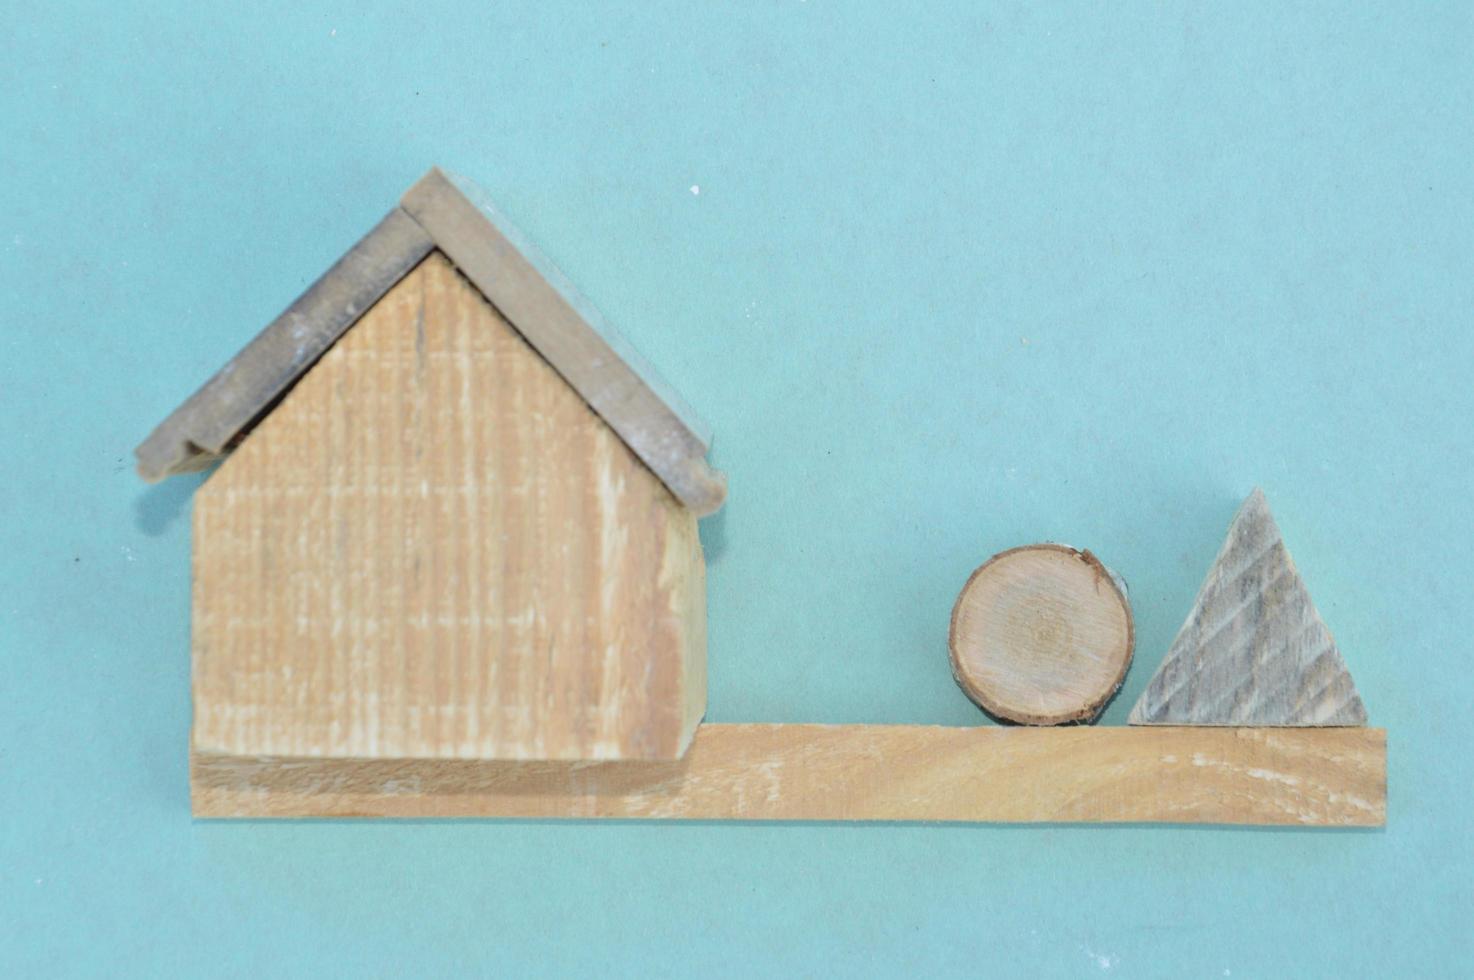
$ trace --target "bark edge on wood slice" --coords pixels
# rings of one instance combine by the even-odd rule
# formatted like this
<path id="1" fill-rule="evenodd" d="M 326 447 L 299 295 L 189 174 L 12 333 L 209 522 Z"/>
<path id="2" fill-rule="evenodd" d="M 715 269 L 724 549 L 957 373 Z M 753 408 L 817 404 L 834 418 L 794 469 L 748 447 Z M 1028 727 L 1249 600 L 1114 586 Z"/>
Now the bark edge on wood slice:
<path id="1" fill-rule="evenodd" d="M 1009 549 L 994 555 L 972 573 L 954 605 L 949 630 L 949 653 L 954 678 L 970 699 L 996 718 L 1027 725 L 1054 725 L 1093 721 L 1120 688 L 1130 664 L 1134 648 L 1134 623 L 1124 583 L 1091 552 L 1060 544 L 1043 543 Z"/>

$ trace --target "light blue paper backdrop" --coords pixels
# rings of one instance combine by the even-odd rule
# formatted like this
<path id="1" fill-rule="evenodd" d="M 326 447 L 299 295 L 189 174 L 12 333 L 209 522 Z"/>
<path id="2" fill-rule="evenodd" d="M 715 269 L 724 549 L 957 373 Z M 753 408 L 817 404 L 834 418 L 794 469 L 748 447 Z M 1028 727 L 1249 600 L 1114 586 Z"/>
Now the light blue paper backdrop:
<path id="1" fill-rule="evenodd" d="M 414 4 L 236 10 L 237 4 L 5 4 L 0 28 L 0 974 L 44 975 L 580 975 L 1449 976 L 1474 972 L 1470 503 L 1474 352 L 1474 12 L 1468 4 L 844 4 L 817 1 L 739 4 Z M 1212 829 L 494 823 L 193 824 L 187 809 L 189 498 L 193 477 L 149 491 L 131 473 L 131 447 L 367 229 L 431 162 L 471 175 L 714 425 L 731 503 L 703 532 L 710 556 L 710 719 L 977 723 L 944 661 L 949 607 L 970 569 L 997 549 L 1045 538 L 1091 547 L 1129 580 L 1140 629 L 1137 662 L 1104 722 L 1120 725 L 1178 627 L 1240 498 L 1261 483 L 1392 755 L 1386 832 L 1294 832 Z"/>

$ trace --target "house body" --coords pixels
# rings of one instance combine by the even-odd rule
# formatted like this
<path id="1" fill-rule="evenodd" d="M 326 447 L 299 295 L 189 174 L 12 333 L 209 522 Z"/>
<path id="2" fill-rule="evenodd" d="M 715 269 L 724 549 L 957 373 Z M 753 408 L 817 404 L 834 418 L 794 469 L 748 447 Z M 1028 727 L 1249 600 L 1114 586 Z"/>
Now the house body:
<path id="1" fill-rule="evenodd" d="M 417 183 L 388 217 L 138 448 L 141 473 L 152 480 L 224 460 L 196 494 L 194 512 L 193 648 L 194 750 L 200 755 L 401 759 L 557 760 L 674 759 L 683 754 L 705 709 L 705 586 L 697 517 L 721 506 L 726 484 L 705 462 L 708 433 L 467 183 L 436 170 Z"/>

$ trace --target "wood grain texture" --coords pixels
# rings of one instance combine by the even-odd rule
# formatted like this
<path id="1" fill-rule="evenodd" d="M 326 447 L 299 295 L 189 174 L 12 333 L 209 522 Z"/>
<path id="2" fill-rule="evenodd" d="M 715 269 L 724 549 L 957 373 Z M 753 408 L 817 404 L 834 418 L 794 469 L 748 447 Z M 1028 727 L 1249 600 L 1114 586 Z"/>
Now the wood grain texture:
<path id="1" fill-rule="evenodd" d="M 515 328 L 541 354 L 698 517 L 715 512 L 726 497 L 726 477 L 710 468 L 704 458 L 710 443 L 710 430 L 576 291 L 557 269 L 496 210 L 484 193 L 469 181 L 434 169 L 405 194 L 401 205 L 423 226 L 441 249 Z"/>
<path id="2" fill-rule="evenodd" d="M 230 451 L 235 441 L 267 412 L 281 396 L 347 329 L 430 251 L 432 244 L 423 229 L 400 208 L 393 210 L 214 376 L 160 424 L 135 451 L 140 476 L 152 482 L 174 474 L 202 469 Z"/>
<path id="3" fill-rule="evenodd" d="M 1367 714 L 1332 636 L 1321 619 L 1286 548 L 1263 493 L 1257 488 L 1242 506 L 1186 620 L 1162 664 L 1130 714 L 1130 724 L 1188 725 L 1329 726 L 1366 724 Z"/>
<path id="4" fill-rule="evenodd" d="M 955 603 L 949 633 L 950 658 L 954 677 L 968 697 L 995 716 L 1025 725 L 1052 725 L 1093 720 L 1119 688 L 1131 661 L 1134 644 L 1134 623 L 1123 583 L 1090 552 L 1055 544 L 1042 544 L 1011 549 L 992 557 L 973 573 Z"/>
<path id="5" fill-rule="evenodd" d="M 559 759 L 676 758 L 684 751 L 705 707 L 705 571 L 694 517 L 437 251 L 394 287 L 334 346 L 196 493 L 194 514 L 194 745 L 198 750 L 231 754 L 395 758 Z"/>
<path id="6" fill-rule="evenodd" d="M 701 725 L 685 759 L 668 763 L 485 763 L 458 761 L 371 761 L 229 758 L 196 753 L 191 763 L 194 814 L 204 817 L 477 817 L 750 820 L 1186 823 L 1373 826 L 1385 824 L 1386 734 L 1376 729 L 1039 728 L 838 725 Z"/>

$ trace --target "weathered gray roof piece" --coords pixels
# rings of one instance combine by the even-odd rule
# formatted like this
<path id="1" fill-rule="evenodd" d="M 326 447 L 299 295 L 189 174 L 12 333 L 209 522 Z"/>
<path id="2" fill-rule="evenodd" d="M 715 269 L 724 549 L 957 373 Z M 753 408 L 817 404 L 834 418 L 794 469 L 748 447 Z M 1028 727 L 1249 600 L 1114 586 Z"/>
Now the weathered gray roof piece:
<path id="1" fill-rule="evenodd" d="M 242 350 L 160 424 L 135 451 L 140 474 L 149 481 L 201 469 L 228 453 L 236 443 L 363 313 L 428 254 L 434 245 L 421 227 L 397 206 Z"/>
<path id="2" fill-rule="evenodd" d="M 725 499 L 725 477 L 705 463 L 711 432 L 689 408 L 605 322 L 546 259 L 498 213 L 475 184 L 434 168 L 413 186 L 391 212 L 271 324 L 164 421 L 136 450 L 140 475 L 151 481 L 198 469 L 227 454 L 351 325 L 434 248 L 444 253 L 500 313 L 585 400 L 686 506 L 701 516 L 716 511 Z"/>

